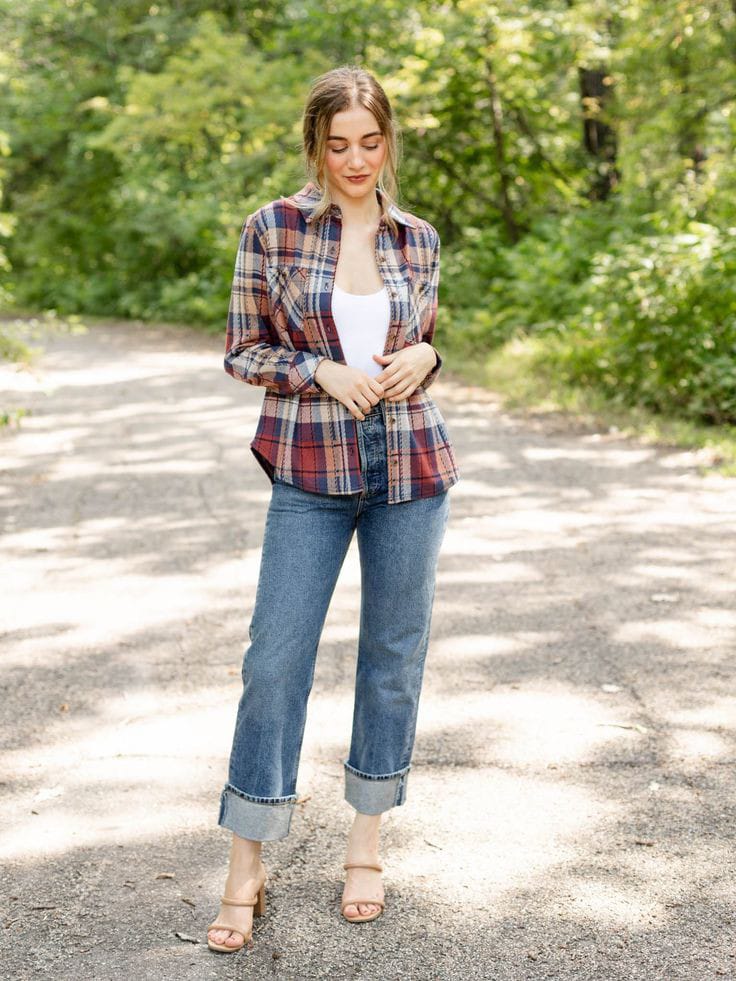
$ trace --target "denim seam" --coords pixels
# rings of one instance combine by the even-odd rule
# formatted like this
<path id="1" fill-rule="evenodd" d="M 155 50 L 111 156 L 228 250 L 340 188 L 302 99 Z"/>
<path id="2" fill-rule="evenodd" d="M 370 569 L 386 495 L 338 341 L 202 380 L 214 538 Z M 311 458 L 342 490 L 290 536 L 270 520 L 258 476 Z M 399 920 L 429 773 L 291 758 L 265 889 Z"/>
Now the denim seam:
<path id="1" fill-rule="evenodd" d="M 343 764 L 346 769 L 357 776 L 367 780 L 386 780 L 393 779 L 397 777 L 405 775 L 409 771 L 411 764 L 408 765 L 400 770 L 388 774 L 376 775 L 363 773 L 344 761 Z"/>
<path id="2" fill-rule="evenodd" d="M 297 794 L 274 798 L 261 797 L 250 795 L 227 783 L 224 788 L 224 792 L 230 792 L 243 799 L 256 803 L 276 805 L 281 805 L 295 802 L 298 798 Z"/>
<path id="3" fill-rule="evenodd" d="M 394 806 L 399 806 L 404 798 L 405 794 L 405 788 L 406 782 L 404 778 L 406 774 L 397 782 L 396 789 L 394 800 Z"/>

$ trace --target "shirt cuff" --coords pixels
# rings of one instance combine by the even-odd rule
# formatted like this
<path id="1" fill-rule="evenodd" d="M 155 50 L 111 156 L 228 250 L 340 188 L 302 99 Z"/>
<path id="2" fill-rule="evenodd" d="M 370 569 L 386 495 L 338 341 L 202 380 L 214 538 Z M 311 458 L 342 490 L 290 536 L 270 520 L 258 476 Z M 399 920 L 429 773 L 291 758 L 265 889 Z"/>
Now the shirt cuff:
<path id="1" fill-rule="evenodd" d="M 442 364 L 442 359 L 438 350 L 434 346 L 430 344 L 430 346 L 434 352 L 436 357 L 436 364 L 428 373 L 420 384 L 425 389 L 435 381 L 440 372 Z"/>

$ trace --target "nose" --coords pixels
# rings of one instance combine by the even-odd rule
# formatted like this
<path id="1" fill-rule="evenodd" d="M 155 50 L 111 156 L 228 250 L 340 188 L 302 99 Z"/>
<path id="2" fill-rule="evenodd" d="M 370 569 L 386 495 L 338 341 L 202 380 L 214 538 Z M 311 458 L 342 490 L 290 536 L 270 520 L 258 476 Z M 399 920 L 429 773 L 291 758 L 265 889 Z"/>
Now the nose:
<path id="1" fill-rule="evenodd" d="M 362 153 L 359 147 L 355 147 L 349 154 L 350 158 L 349 162 L 352 169 L 359 170 L 363 167 Z"/>

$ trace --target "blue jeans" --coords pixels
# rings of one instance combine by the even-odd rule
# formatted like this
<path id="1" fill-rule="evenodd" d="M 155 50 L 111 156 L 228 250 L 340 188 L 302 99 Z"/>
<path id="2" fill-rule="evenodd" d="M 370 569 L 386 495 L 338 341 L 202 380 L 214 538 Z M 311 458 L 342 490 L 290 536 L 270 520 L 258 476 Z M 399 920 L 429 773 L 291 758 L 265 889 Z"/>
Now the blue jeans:
<path id="1" fill-rule="evenodd" d="M 296 779 L 318 646 L 329 604 L 353 534 L 357 528 L 361 573 L 361 610 L 351 743 L 344 765 L 345 800 L 362 813 L 377 814 L 405 802 L 435 590 L 436 567 L 449 513 L 449 493 L 388 505 L 385 410 L 381 399 L 357 425 L 364 492 L 347 495 L 324 495 L 305 491 L 278 479 L 274 482 L 265 527 L 258 584 L 242 671 L 243 689 L 238 708 L 227 781 L 221 794 L 218 824 L 252 840 L 272 840 L 287 837 L 297 798 Z"/>

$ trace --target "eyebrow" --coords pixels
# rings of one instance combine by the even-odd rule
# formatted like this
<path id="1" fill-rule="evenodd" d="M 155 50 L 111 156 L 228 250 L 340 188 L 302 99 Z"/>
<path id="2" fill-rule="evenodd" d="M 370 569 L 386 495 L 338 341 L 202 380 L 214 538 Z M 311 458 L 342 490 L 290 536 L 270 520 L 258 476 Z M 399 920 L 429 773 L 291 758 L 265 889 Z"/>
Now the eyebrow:
<path id="1" fill-rule="evenodd" d="M 379 131 L 373 131 L 362 136 L 361 139 L 365 139 L 369 137 L 380 136 L 384 135 Z M 347 138 L 342 136 L 332 135 L 334 136 L 328 136 L 326 140 L 343 140 L 347 142 Z"/>

